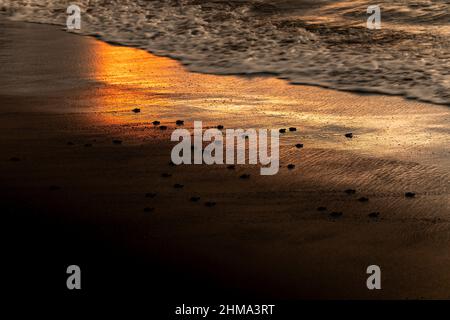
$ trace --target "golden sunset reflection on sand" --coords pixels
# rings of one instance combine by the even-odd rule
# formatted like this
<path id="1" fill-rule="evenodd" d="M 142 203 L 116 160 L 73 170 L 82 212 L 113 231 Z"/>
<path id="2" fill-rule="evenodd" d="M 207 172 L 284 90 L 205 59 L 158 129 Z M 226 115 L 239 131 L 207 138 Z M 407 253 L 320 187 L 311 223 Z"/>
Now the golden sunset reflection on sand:
<path id="1" fill-rule="evenodd" d="M 423 161 L 444 166 L 449 164 L 449 148 L 445 141 L 450 141 L 450 133 L 444 128 L 450 117 L 450 111 L 446 107 L 406 100 L 400 97 L 365 95 L 333 91 L 316 87 L 291 85 L 285 80 L 262 76 L 246 77 L 213 75 L 188 72 L 178 61 L 150 54 L 142 50 L 110 45 L 90 38 L 91 48 L 89 60 L 92 80 L 103 83 L 94 99 L 96 108 L 104 122 L 112 124 L 136 124 L 149 125 L 155 119 L 172 126 L 176 119 L 185 119 L 186 127 L 190 128 L 194 120 L 204 121 L 204 126 L 222 124 L 229 128 L 272 128 L 297 127 L 298 131 L 282 136 L 281 143 L 287 145 L 302 141 L 315 148 L 330 148 L 350 151 L 366 155 L 392 157 L 413 161 Z M 355 136 L 351 141 L 342 136 L 347 132 L 353 132 Z M 136 115 L 129 111 L 139 107 L 142 111 Z"/>

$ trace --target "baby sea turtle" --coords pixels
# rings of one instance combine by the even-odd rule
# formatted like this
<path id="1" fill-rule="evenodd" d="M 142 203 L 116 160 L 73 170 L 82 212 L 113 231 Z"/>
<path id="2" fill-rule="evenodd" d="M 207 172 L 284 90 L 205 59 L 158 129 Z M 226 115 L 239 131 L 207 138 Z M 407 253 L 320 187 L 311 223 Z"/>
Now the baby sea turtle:
<path id="1" fill-rule="evenodd" d="M 330 215 L 330 217 L 334 218 L 338 218 L 342 216 L 344 214 L 341 212 L 331 212 Z"/>
<path id="2" fill-rule="evenodd" d="M 380 214 L 379 212 L 373 212 L 368 215 L 370 218 L 378 218 Z"/>
<path id="3" fill-rule="evenodd" d="M 206 203 L 205 201 L 205 206 L 210 207 L 214 207 L 216 204 L 216 202 L 208 201 Z"/>
<path id="4" fill-rule="evenodd" d="M 150 193 L 146 193 L 145 196 L 145 197 L 149 198 L 153 198 L 156 197 L 157 193 L 153 192 L 148 192 Z"/>

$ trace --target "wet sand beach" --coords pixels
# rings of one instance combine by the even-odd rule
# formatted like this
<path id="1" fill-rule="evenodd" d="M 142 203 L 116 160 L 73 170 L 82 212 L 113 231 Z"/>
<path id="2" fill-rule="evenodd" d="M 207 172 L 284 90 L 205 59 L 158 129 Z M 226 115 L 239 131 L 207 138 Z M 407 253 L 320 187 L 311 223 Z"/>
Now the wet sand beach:
<path id="1" fill-rule="evenodd" d="M 84 294 L 92 297 L 99 293 L 119 296 L 139 292 L 158 296 L 161 300 L 231 297 L 290 299 L 387 299 L 450 298 L 450 145 L 450 108 L 391 96 L 353 94 L 309 86 L 296 86 L 270 76 L 241 77 L 209 75 L 187 72 L 178 61 L 152 55 L 142 50 L 107 44 L 92 38 L 67 33 L 54 26 L 13 22 L 0 18 L 0 151 L 0 188 L 11 257 L 9 278 L 19 292 L 27 286 L 27 279 L 20 277 L 34 264 L 41 274 L 35 289 L 43 286 L 50 295 L 65 291 L 65 267 L 78 263 L 86 276 Z M 184 128 L 192 130 L 194 120 L 202 120 L 205 126 L 222 125 L 226 128 L 283 128 L 296 127 L 298 131 L 281 134 L 280 171 L 274 176 L 259 176 L 259 166 L 237 165 L 235 169 L 227 169 L 226 165 L 170 165 L 171 135 L 178 119 L 184 120 Z M 380 265 L 382 272 L 382 290 L 369 291 L 366 287 L 366 267 L 373 264 Z M 156 119 L 169 128 L 163 130 L 151 123 Z M 405 198 L 405 192 L 415 192 L 415 198 Z M 239 179 L 242 174 L 250 174 L 250 179 Z M 379 211 L 376 219 L 368 215 Z M 354 194 L 345 193 L 349 189 L 357 190 Z M 351 140 L 343 135 L 353 132 Z"/>

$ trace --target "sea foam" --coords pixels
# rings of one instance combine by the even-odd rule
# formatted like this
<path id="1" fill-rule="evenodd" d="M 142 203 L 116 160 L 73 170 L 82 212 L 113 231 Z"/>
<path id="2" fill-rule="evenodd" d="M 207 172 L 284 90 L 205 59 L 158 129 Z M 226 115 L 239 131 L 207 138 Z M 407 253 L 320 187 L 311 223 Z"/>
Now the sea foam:
<path id="1" fill-rule="evenodd" d="M 0 0 L 0 10 L 14 20 L 65 25 L 67 16 L 65 8 L 74 3 L 80 6 L 82 23 L 81 33 L 97 36 L 104 40 L 144 49 L 156 54 L 180 59 L 191 71 L 221 74 L 245 74 L 270 73 L 286 79 L 295 84 L 313 84 L 337 89 L 400 95 L 425 101 L 450 105 L 450 50 L 449 13 L 450 1 L 379 1 L 382 11 L 382 30 L 370 30 L 365 28 L 367 17 L 366 8 L 372 3 L 363 0 L 351 1 L 200 1 L 80 0 L 76 2 L 51 0 Z"/>

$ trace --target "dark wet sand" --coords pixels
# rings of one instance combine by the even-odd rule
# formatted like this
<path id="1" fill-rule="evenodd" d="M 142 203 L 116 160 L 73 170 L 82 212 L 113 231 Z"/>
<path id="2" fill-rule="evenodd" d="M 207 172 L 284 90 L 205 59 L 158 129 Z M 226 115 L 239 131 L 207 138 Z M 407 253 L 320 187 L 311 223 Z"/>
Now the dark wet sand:
<path id="1" fill-rule="evenodd" d="M 8 278 L 19 292 L 65 294 L 65 268 L 72 263 L 82 267 L 84 295 L 147 295 L 167 301 L 243 297 L 290 299 L 337 299 L 360 298 L 377 299 L 450 298 L 450 267 L 449 126 L 450 112 L 449 108 L 384 96 L 363 96 L 304 86 L 291 86 L 279 79 L 223 77 L 188 73 L 175 62 L 134 49 L 107 45 L 94 39 L 68 34 L 55 27 L 0 20 L 0 131 L 0 190 L 7 234 L 10 273 Z M 193 120 L 202 120 L 208 125 L 222 124 L 226 127 L 297 127 L 299 131 L 282 137 L 281 168 L 277 176 L 261 177 L 256 166 L 240 166 L 231 171 L 222 166 L 170 166 L 170 135 L 176 119 L 183 119 L 191 129 Z M 366 266 L 378 264 L 382 270 L 382 291 L 366 290 Z M 25 276 L 31 267 L 41 274 L 31 289 Z M 162 132 L 150 124 L 158 119 L 170 129 Z M 342 218 L 331 219 L 328 214 L 333 211 L 343 211 Z M 417 192 L 416 199 L 405 199 L 405 191 Z M 368 213 L 380 211 L 380 219 L 368 219 Z M 356 136 L 350 141 L 342 135 L 350 130 Z M 249 180 L 238 179 L 243 172 L 252 174 Z M 357 189 L 356 195 L 344 194 L 347 188 Z M 212 200 L 218 204 L 211 209 L 203 204 Z M 298 141 L 306 144 L 302 150 L 293 147 Z M 176 182 L 185 185 L 181 191 L 172 187 Z M 189 201 L 191 196 L 201 196 L 199 203 Z M 285 167 L 288 163 L 297 164 L 292 172 Z M 367 204 L 356 200 L 363 196 L 370 198 Z M 142 108 L 140 114 L 131 113 L 134 107 Z M 319 206 L 328 207 L 326 212 L 316 211 Z M 121 145 L 112 144 L 113 139 L 123 140 Z M 165 172 L 173 174 L 168 179 L 160 176 Z M 154 198 L 145 197 L 150 192 L 158 193 Z"/>

